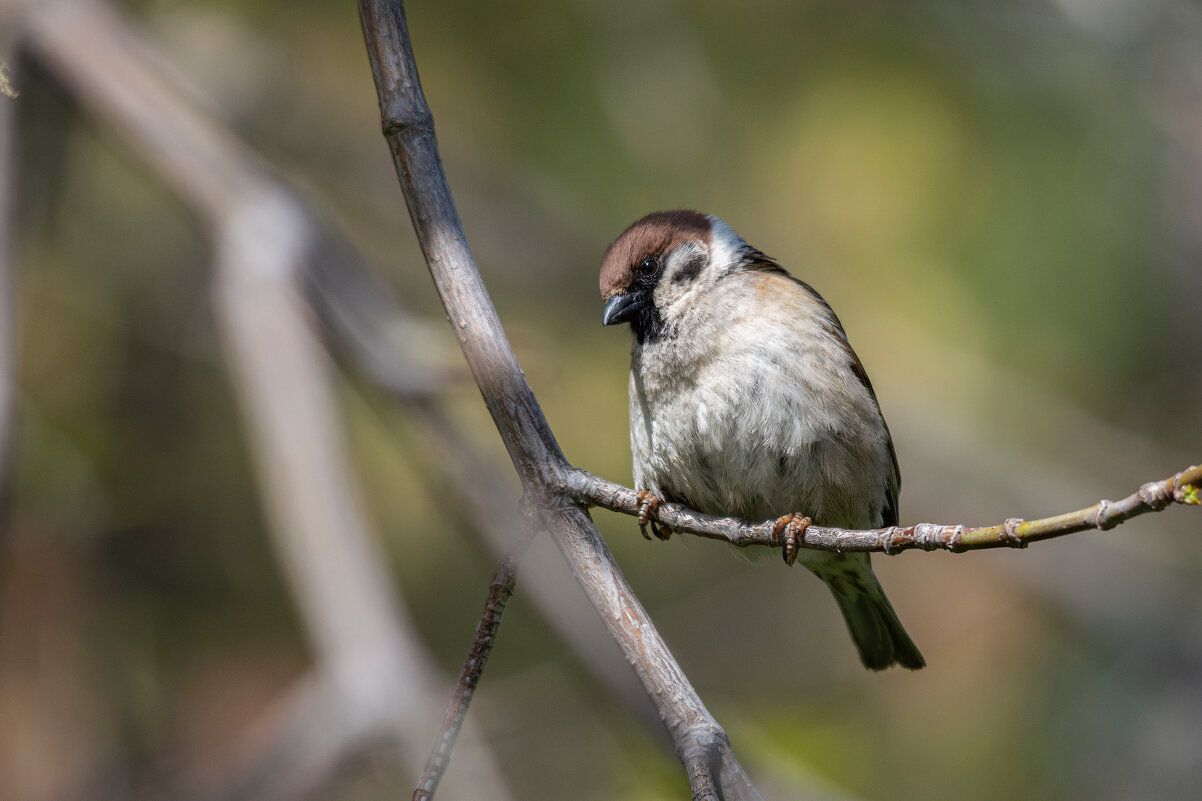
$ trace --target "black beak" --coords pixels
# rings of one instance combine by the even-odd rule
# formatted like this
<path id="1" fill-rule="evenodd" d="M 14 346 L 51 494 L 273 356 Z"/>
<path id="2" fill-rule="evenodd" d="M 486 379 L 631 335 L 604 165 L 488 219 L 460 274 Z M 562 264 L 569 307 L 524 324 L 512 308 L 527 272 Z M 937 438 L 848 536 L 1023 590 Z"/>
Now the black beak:
<path id="1" fill-rule="evenodd" d="M 646 300 L 645 295 L 640 292 L 630 292 L 622 294 L 614 294 L 606 304 L 603 314 L 603 325 L 617 324 L 630 321 L 645 304 Z"/>

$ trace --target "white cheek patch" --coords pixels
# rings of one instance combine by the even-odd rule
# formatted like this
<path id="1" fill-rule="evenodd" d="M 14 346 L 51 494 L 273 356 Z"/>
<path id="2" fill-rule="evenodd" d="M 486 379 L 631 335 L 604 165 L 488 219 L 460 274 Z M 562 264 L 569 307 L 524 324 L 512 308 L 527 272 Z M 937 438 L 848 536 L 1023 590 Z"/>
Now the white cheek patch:
<path id="1" fill-rule="evenodd" d="M 735 269 L 742 263 L 744 253 L 748 248 L 746 242 L 720 219 L 710 216 L 711 232 L 709 245 L 694 241 L 685 242 L 668 255 L 663 274 L 654 292 L 655 304 L 662 310 L 666 310 L 694 291 L 704 291 L 700 285 L 711 283 Z"/>
<path id="2" fill-rule="evenodd" d="M 728 225 L 718 218 L 711 216 L 711 264 L 717 274 L 722 275 L 728 272 L 741 262 L 741 254 L 748 247 L 746 242 Z"/>
<path id="3" fill-rule="evenodd" d="M 688 241 L 675 249 L 669 256 L 663 280 L 667 281 L 673 284 L 683 286 L 691 283 L 698 277 L 709 262 L 709 252 L 705 246 L 696 242 Z"/>
<path id="4" fill-rule="evenodd" d="M 667 312 L 690 293 L 697 285 L 699 277 L 706 271 L 709 263 L 709 250 L 703 245 L 693 241 L 688 241 L 675 248 L 667 257 L 663 272 L 654 291 L 654 300 L 657 307 L 671 318 L 671 312 Z"/>

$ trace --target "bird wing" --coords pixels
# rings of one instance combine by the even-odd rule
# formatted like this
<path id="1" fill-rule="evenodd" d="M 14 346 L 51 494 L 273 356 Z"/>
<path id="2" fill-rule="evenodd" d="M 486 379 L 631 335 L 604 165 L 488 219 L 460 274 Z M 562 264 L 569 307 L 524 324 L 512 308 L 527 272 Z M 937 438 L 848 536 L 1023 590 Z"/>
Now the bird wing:
<path id="1" fill-rule="evenodd" d="M 852 370 L 872 399 L 885 431 L 887 445 L 892 467 L 888 480 L 885 505 L 881 510 L 882 526 L 896 526 L 899 522 L 899 498 L 901 481 L 900 470 L 892 437 L 866 370 L 851 345 L 844 329 L 835 312 L 817 290 L 804 281 L 794 276 L 769 257 L 757 250 L 751 250 L 744 264 L 745 269 L 781 275 L 800 288 L 822 307 L 829 316 L 826 326 L 842 346 L 847 354 Z"/>

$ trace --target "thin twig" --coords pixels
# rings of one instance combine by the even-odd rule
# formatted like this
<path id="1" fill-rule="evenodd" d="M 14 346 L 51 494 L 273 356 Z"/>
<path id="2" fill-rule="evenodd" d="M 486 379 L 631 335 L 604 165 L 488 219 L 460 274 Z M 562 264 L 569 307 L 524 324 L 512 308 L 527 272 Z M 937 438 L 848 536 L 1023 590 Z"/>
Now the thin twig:
<path id="1" fill-rule="evenodd" d="M 1202 484 L 1202 465 L 1195 465 L 1163 480 L 1146 483 L 1133 494 L 1118 501 L 1103 500 L 1085 509 L 1031 521 L 1012 518 L 998 525 L 974 527 L 923 523 L 910 526 L 858 531 L 812 525 L 804 531 L 801 547 L 834 552 L 882 552 L 890 555 L 913 549 L 959 552 L 1002 547 L 1026 547 L 1029 543 L 1088 530 L 1107 530 L 1137 515 L 1161 510 L 1174 503 L 1197 505 Z M 736 518 L 704 515 L 677 504 L 663 502 L 650 514 L 651 518 L 674 529 L 742 547 L 755 546 L 782 547 L 773 530 L 775 521 L 752 522 Z M 562 488 L 579 502 L 634 516 L 640 514 L 639 500 L 635 491 L 577 469 L 568 473 Z"/>
<path id="2" fill-rule="evenodd" d="M 380 103 L 382 128 L 390 146 L 411 219 L 431 273 L 468 364 L 522 482 L 524 492 L 549 525 L 552 536 L 593 605 L 631 663 L 668 728 L 690 780 L 694 799 L 710 801 L 761 798 L 734 756 L 725 733 L 705 707 L 621 573 L 586 511 L 562 496 L 560 489 L 570 470 L 513 353 L 472 258 L 442 167 L 430 111 L 421 88 L 400 0 L 358 0 L 364 36 Z"/>
<path id="3" fill-rule="evenodd" d="M 473 642 L 460 673 L 453 696 L 448 705 L 435 747 L 427 760 L 426 767 L 413 795 L 413 801 L 431 801 L 449 763 L 451 754 L 488 658 L 495 644 L 504 610 L 514 591 L 518 564 L 534 533 L 531 527 L 524 531 L 508 556 L 500 562 L 494 573 L 484 607 L 474 635 Z"/>

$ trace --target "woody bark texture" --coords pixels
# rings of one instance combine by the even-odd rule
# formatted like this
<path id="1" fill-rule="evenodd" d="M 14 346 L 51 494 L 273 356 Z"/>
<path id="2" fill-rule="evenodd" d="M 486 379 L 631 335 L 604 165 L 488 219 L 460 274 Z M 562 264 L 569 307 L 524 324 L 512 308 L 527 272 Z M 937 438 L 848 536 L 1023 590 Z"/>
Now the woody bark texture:
<path id="1" fill-rule="evenodd" d="M 913 549 L 959 552 L 1002 547 L 1026 547 L 1029 543 L 1089 530 L 1107 530 L 1140 514 L 1162 510 L 1174 503 L 1198 506 L 1202 500 L 1202 465 L 1195 465 L 1163 480 L 1145 483 L 1134 493 L 1118 501 L 1102 500 L 1084 509 L 1030 521 L 1013 518 L 992 526 L 971 526 L 924 523 L 859 531 L 811 525 L 807 527 L 799 544 L 805 548 L 837 552 L 882 552 L 890 555 Z M 756 545 L 782 548 L 774 520 L 759 522 L 701 514 L 678 504 L 664 502 L 649 511 L 649 518 L 673 529 L 743 547 Z M 580 502 L 636 517 L 642 509 L 637 492 L 575 468 L 566 478 L 566 491 Z"/>
<path id="2" fill-rule="evenodd" d="M 669 730 L 689 777 L 694 799 L 761 799 L 735 758 L 725 734 L 703 704 L 632 591 L 584 508 L 561 496 L 570 469 L 521 370 L 473 261 L 441 164 L 431 114 L 420 85 L 400 0 L 360 0 L 359 9 L 368 53 L 380 101 L 382 123 L 413 224 L 434 281 L 469 366 L 518 473 L 527 499 L 551 534 L 573 572 L 635 670 Z"/>

